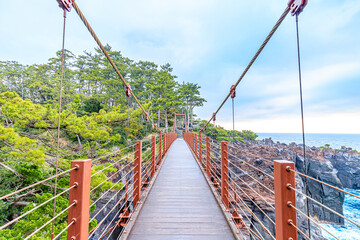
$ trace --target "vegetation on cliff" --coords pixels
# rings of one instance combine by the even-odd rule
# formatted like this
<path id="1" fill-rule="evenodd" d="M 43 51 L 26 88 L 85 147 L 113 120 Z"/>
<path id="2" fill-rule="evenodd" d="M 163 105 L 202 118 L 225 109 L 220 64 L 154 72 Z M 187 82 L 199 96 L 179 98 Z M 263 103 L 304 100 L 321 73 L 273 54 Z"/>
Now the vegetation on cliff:
<path id="1" fill-rule="evenodd" d="M 55 174 L 55 167 L 57 136 L 59 91 L 60 82 L 59 76 L 61 59 L 59 52 L 45 64 L 23 65 L 12 61 L 0 62 L 0 197 Z M 95 53 L 86 52 L 82 55 L 77 56 L 66 50 L 65 63 L 63 105 L 61 113 L 60 132 L 60 156 L 59 163 L 60 171 L 69 169 L 71 160 L 82 158 L 96 158 L 123 148 L 138 139 L 142 139 L 155 131 L 132 99 L 127 99 L 123 85 L 100 51 L 96 48 Z M 194 107 L 202 105 L 205 100 L 201 98 L 198 85 L 191 83 L 178 83 L 170 65 L 159 66 L 151 62 L 141 61 L 137 62 L 122 56 L 120 52 L 112 50 L 110 46 L 106 47 L 115 63 L 132 87 L 133 91 L 159 127 L 168 127 L 175 113 L 185 113 L 192 119 Z M 53 197 L 54 181 L 49 181 L 33 189 L 21 193 L 0 202 L 0 226 L 38 205 Z M 21 239 L 52 218 L 52 204 L 47 204 L 34 211 L 8 229 L 0 231 L 0 239 Z M 107 179 L 108 174 L 118 169 L 111 167 L 92 178 L 91 186 L 96 186 Z M 56 214 L 68 206 L 67 196 L 57 198 Z M 36 235 L 33 239 L 49 239 L 51 229 L 51 224 Z M 56 234 L 67 225 L 67 218 L 65 214 L 56 221 Z M 69 177 L 65 175 L 58 180 L 59 189 L 69 188 Z M 91 194 L 97 196 L 104 190 L 113 186 L 114 182 L 108 181 Z M 92 171 L 98 171 L 104 168 L 104 165 L 93 165 Z M 112 189 L 119 189 L 123 184 L 119 184 Z M 94 220 L 91 227 L 97 225 Z"/>

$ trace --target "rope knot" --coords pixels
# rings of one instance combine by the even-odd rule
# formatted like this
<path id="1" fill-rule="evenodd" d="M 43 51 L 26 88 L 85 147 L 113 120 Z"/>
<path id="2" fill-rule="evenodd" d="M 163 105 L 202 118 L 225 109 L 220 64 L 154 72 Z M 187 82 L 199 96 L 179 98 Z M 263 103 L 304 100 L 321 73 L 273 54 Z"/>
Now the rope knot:
<path id="1" fill-rule="evenodd" d="M 308 2 L 308 0 L 290 0 L 288 4 L 289 8 L 290 6 L 290 11 L 292 16 L 297 15 L 299 15 L 303 10 L 307 4 Z"/>
<path id="2" fill-rule="evenodd" d="M 60 8 L 61 8 L 69 12 L 71 11 L 72 5 L 75 0 L 57 0 L 58 3 Z"/>

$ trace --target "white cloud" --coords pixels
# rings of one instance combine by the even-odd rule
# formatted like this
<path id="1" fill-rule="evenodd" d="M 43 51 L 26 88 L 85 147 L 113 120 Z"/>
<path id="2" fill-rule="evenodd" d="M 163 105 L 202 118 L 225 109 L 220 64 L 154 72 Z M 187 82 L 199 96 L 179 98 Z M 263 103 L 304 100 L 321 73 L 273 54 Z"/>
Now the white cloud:
<path id="1" fill-rule="evenodd" d="M 331 114 L 313 114 L 305 116 L 305 131 L 308 133 L 350 133 L 348 134 L 360 133 L 360 113 L 333 113 Z M 285 133 L 289 132 L 292 133 L 301 132 L 301 123 L 300 114 L 298 115 L 281 115 L 273 117 L 268 117 L 260 119 L 256 119 L 241 121 L 236 121 L 235 129 L 239 130 L 249 129 L 257 132 L 272 132 Z M 227 129 L 232 129 L 232 122 L 228 121 L 216 122 Z"/>

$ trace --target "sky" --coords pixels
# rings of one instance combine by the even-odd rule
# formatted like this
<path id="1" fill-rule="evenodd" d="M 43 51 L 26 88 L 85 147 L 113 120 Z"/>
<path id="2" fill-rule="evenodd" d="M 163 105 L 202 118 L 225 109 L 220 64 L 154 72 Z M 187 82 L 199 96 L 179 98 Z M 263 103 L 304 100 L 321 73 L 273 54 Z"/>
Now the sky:
<path id="1" fill-rule="evenodd" d="M 107 43 L 127 57 L 136 60 L 148 60 L 160 65 L 170 63 L 179 82 L 189 82 L 198 83 L 201 87 L 201 94 L 207 101 L 203 107 L 194 109 L 200 119 L 209 119 L 225 97 L 286 7 L 287 0 L 271 0 L 244 1 L 234 0 L 135 0 L 131 1 L 115 0 L 75 0 L 103 43 Z M 299 17 L 300 39 L 305 122 L 305 131 L 309 133 L 360 133 L 360 0 L 309 0 L 308 4 Z M 301 132 L 301 124 L 295 18 L 289 14 L 238 87 L 235 102 L 235 129 L 240 130 L 248 129 L 257 132 Z M 0 60 L 14 60 L 24 64 L 44 63 L 61 48 L 63 15 L 55 0 L 41 0 L 34 1 L 22 0 L 4 1 L 0 0 Z M 73 9 L 67 16 L 66 48 L 76 54 L 80 54 L 84 51 L 93 51 L 96 44 Z M 232 128 L 231 100 L 229 100 L 218 114 L 216 123 L 228 129 Z"/>

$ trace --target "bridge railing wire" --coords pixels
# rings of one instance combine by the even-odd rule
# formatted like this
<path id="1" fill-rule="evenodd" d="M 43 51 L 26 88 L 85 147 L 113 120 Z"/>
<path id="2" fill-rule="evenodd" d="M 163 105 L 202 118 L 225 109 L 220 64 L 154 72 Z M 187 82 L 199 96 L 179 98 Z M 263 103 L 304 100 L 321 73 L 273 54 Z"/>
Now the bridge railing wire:
<path id="1" fill-rule="evenodd" d="M 262 213 L 272 225 L 271 229 L 275 229 L 275 219 L 267 213 L 275 210 L 273 203 L 263 196 L 265 193 L 273 197 L 274 193 L 272 186 L 266 186 L 264 180 L 268 179 L 272 182 L 274 178 L 270 173 L 266 173 L 265 170 L 246 161 L 236 156 L 235 153 L 229 153 L 232 149 L 228 149 L 228 159 L 228 173 L 222 173 L 222 157 L 221 146 L 214 141 L 210 141 L 210 151 L 207 155 L 208 150 L 205 136 L 199 144 L 199 135 L 191 133 L 184 136 L 190 148 L 193 150 L 196 157 L 205 174 L 209 174 L 209 179 L 213 186 L 218 197 L 225 207 L 227 204 L 222 197 L 222 188 L 226 186 L 222 186 L 223 182 L 228 187 L 228 192 L 225 192 L 228 202 L 229 210 L 233 216 L 232 220 L 235 224 L 240 232 L 243 236 L 247 234 L 254 239 L 266 239 L 269 237 L 275 239 L 274 235 L 261 219 L 257 215 L 256 211 Z M 242 169 L 244 165 L 247 169 Z M 263 230 L 259 231 L 259 226 Z M 200 150 L 202 154 L 200 159 Z M 225 179 L 221 178 L 225 175 Z M 208 172 L 206 167 L 209 167 Z M 264 233 L 268 236 L 263 236 Z"/>
<path id="2" fill-rule="evenodd" d="M 304 193 L 300 190 L 290 184 L 287 185 L 288 190 L 293 191 L 299 195 L 309 200 L 315 204 L 335 215 L 347 221 L 351 224 L 356 226 L 356 227 L 360 228 L 360 223 L 354 220 L 347 217 L 331 208 L 325 205 L 327 203 L 322 203 Z M 360 197 L 345 190 L 320 180 L 291 168 L 286 169 L 290 172 L 297 174 L 302 177 L 313 181 L 319 184 L 324 188 L 328 187 L 337 191 L 348 195 L 353 197 L 359 201 Z M 308 215 L 290 203 L 289 202 L 288 207 L 293 209 L 301 215 L 315 224 L 319 228 L 327 233 L 335 239 L 339 239 L 339 236 L 337 236 L 322 225 L 320 221 L 316 218 Z M 294 225 L 291 225 L 294 227 L 303 235 L 308 239 L 312 237 L 304 233 Z"/>

